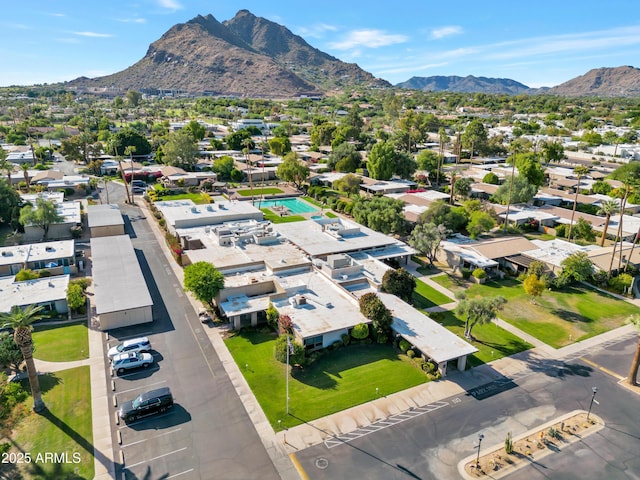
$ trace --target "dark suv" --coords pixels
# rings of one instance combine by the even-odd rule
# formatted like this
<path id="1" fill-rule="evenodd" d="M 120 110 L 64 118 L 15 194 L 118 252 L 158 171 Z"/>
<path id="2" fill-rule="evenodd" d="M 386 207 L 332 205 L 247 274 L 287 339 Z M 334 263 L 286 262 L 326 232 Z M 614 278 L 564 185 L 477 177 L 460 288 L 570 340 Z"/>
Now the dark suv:
<path id="1" fill-rule="evenodd" d="M 118 413 L 120 417 L 127 423 L 136 420 L 141 417 L 157 413 L 163 413 L 169 408 L 173 406 L 173 398 L 169 387 L 165 387 L 147 392 L 140 395 L 132 401 L 128 401 L 123 403 Z"/>

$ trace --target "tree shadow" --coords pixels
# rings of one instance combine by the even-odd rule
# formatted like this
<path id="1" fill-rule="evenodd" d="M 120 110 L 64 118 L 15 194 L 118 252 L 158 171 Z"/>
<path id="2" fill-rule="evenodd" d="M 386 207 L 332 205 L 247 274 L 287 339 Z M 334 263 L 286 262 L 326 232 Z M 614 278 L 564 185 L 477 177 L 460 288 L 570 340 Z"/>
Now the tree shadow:
<path id="1" fill-rule="evenodd" d="M 44 394 L 63 382 L 55 373 L 39 373 L 38 376 L 40 387 L 41 392 Z M 22 387 L 25 391 L 30 392 L 30 387 L 28 377 L 26 376 L 26 372 L 23 374 L 21 373 L 19 378 L 16 378 L 20 383 Z"/>
<path id="2" fill-rule="evenodd" d="M 543 373 L 548 376 L 554 378 L 563 379 L 566 377 L 580 376 L 581 377 L 590 377 L 593 370 L 593 368 L 583 363 L 568 363 L 560 359 L 542 358 L 535 355 L 530 352 L 523 352 L 520 357 L 527 365 L 530 370 L 535 373 Z"/>
<path id="3" fill-rule="evenodd" d="M 550 313 L 556 316 L 565 321 L 575 323 L 575 322 L 586 323 L 592 323 L 595 319 L 588 318 L 583 316 L 578 313 L 570 311 L 563 309 L 550 309 Z"/>

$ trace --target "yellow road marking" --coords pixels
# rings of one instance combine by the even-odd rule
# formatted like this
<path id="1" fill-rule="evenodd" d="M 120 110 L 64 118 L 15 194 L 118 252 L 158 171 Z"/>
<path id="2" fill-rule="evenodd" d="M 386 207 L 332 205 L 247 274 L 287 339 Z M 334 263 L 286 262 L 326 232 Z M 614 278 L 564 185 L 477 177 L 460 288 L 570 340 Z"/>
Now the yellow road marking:
<path id="1" fill-rule="evenodd" d="M 296 453 L 290 453 L 289 456 L 295 468 L 300 476 L 301 480 L 310 480 L 310 477 L 309 477 L 297 458 L 295 454 Z"/>
<path id="2" fill-rule="evenodd" d="M 610 375 L 619 380 L 622 380 L 626 378 L 598 364 L 583 357 L 582 356 L 581 360 L 590 365 Z"/>

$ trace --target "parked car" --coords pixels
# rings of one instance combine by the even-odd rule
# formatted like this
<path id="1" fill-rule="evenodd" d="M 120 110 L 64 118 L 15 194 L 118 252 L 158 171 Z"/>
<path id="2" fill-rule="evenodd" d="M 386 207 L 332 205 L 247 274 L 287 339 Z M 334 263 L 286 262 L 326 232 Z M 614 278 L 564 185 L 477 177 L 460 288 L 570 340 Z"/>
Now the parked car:
<path id="1" fill-rule="evenodd" d="M 146 191 L 146 189 L 142 187 L 134 186 L 133 186 L 132 190 L 133 194 L 144 194 Z"/>
<path id="2" fill-rule="evenodd" d="M 121 406 L 118 412 L 119 417 L 126 422 L 134 421 L 144 416 L 160 413 L 164 413 L 168 409 L 173 406 L 174 401 L 169 387 L 164 387 L 143 393 L 133 400 L 124 402 Z"/>
<path id="3" fill-rule="evenodd" d="M 149 353 L 128 352 L 116 355 L 112 361 L 112 368 L 119 374 L 121 374 L 128 370 L 141 367 L 146 368 L 150 366 L 154 361 L 153 356 Z"/>
<path id="4" fill-rule="evenodd" d="M 133 187 L 139 187 L 145 189 L 147 186 L 146 182 L 145 182 L 142 180 L 132 180 L 131 183 Z"/>
<path id="5" fill-rule="evenodd" d="M 210 314 L 206 311 L 201 311 L 199 314 L 199 319 L 201 323 L 207 323 L 211 321 L 212 319 Z"/>
<path id="6" fill-rule="evenodd" d="M 137 338 L 129 339 L 109 349 L 108 356 L 110 360 L 115 356 L 122 353 L 135 352 L 151 352 L 151 343 L 147 337 L 139 337 Z"/>

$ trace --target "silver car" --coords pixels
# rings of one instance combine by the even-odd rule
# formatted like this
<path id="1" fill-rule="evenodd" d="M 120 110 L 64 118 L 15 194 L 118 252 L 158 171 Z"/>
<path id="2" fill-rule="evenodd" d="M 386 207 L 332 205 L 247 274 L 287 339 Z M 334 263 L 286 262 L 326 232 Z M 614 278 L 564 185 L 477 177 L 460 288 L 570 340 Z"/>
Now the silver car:
<path id="1" fill-rule="evenodd" d="M 110 360 L 119 354 L 133 352 L 150 352 L 151 348 L 151 343 L 147 337 L 139 337 L 131 339 L 125 341 L 116 346 L 110 348 L 108 352 L 108 356 Z"/>
<path id="2" fill-rule="evenodd" d="M 112 366 L 113 370 L 120 374 L 124 373 L 127 370 L 138 368 L 140 367 L 147 368 L 154 362 L 153 356 L 149 353 L 145 353 L 129 352 L 130 353 L 117 354 L 112 360 Z"/>

